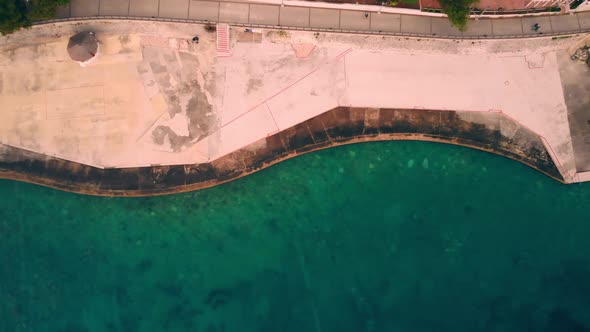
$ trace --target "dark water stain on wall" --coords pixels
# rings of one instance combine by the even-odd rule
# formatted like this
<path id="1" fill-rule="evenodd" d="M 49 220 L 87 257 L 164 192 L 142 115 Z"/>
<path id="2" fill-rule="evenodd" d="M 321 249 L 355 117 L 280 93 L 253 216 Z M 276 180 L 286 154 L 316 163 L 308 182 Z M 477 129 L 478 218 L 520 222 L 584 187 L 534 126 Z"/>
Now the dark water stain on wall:
<path id="1" fill-rule="evenodd" d="M 233 152 L 212 162 L 192 165 L 162 166 L 116 169 L 98 169 L 78 163 L 42 155 L 6 146 L 0 152 L 0 177 L 28 181 L 61 189 L 99 195 L 153 195 L 201 189 L 229 181 L 306 152 L 349 143 L 385 140 L 423 140 L 468 146 L 505 156 L 530 166 L 559 181 L 563 181 L 560 171 L 545 148 L 539 136 L 527 129 L 496 113 L 485 114 L 486 121 L 509 125 L 517 129 L 509 136 L 502 134 L 501 129 L 491 128 L 487 125 L 463 120 L 457 112 L 451 111 L 351 108 L 339 107 Z M 191 137 L 179 136 L 165 127 L 157 127 L 153 138 L 162 142 L 166 136 L 177 147 L 184 146 Z M 194 135 L 201 134 L 202 127 L 195 124 Z M 203 111 L 196 111 L 193 116 L 197 122 Z"/>

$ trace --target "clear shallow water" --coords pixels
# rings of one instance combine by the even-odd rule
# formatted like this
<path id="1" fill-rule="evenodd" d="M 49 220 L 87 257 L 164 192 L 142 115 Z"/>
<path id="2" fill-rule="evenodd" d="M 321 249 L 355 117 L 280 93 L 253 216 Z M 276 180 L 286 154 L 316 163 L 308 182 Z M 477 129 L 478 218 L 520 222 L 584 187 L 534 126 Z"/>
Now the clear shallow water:
<path id="1" fill-rule="evenodd" d="M 419 142 L 386 142 L 354 145 L 321 151 L 296 158 L 232 183 L 202 191 L 163 197 L 131 199 L 108 199 L 71 194 L 12 181 L 0 181 L 0 331 L 207 331 L 587 331 L 590 326 L 590 185 L 563 185 L 529 168 L 508 159 L 461 147 Z"/>

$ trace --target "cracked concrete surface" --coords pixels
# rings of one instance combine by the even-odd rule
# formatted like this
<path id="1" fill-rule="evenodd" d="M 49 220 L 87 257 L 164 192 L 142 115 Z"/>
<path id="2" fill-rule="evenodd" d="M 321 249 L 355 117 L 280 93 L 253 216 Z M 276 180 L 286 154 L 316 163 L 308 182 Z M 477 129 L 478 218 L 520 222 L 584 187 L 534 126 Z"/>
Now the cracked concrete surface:
<path id="1" fill-rule="evenodd" d="M 155 123 L 154 127 L 147 131 L 146 136 L 151 136 L 153 143 L 172 152 L 179 152 L 209 135 L 218 128 L 218 121 L 214 110 L 203 88 L 199 83 L 206 81 L 199 72 L 200 65 L 196 55 L 188 52 L 150 46 L 145 46 L 142 52 L 144 61 L 137 67 L 145 86 L 149 87 L 153 94 L 158 94 L 162 96 L 166 106 L 166 115 Z M 184 40 L 180 42 L 189 43 Z"/>

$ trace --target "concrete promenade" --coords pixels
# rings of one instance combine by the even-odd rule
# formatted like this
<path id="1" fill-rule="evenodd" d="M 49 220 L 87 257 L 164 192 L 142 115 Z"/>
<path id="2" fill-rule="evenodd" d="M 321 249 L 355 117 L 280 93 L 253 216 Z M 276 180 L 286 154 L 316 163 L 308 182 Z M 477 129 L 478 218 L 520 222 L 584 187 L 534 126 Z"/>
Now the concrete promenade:
<path id="1" fill-rule="evenodd" d="M 332 4 L 323 4 L 327 8 L 319 8 L 317 3 L 311 3 L 306 7 L 302 1 L 285 1 L 281 4 L 248 2 L 187 0 L 71 0 L 71 4 L 58 12 L 58 20 L 69 19 L 86 19 L 96 17 L 150 19 L 195 22 L 221 22 L 241 26 L 355 33 L 380 34 L 424 37 L 481 39 L 496 38 L 524 38 L 538 36 L 561 35 L 590 32 L 590 12 L 580 12 L 569 15 L 549 15 L 470 20 L 467 30 L 463 32 L 451 26 L 446 17 L 392 13 L 379 6 L 371 6 L 372 11 L 367 11 L 367 6 L 359 6 L 357 11 L 353 5 L 339 7 Z M 536 22 L 542 27 L 536 32 L 531 30 L 530 26 Z"/>
<path id="2" fill-rule="evenodd" d="M 364 11 L 242 2 L 175 1 L 178 5 L 169 0 L 123 0 L 75 0 L 59 14 L 65 19 L 46 22 L 0 39 L 0 168 L 0 177 L 17 179 L 75 191 L 109 195 L 142 195 L 198 189 L 228 181 L 301 153 L 349 142 L 389 139 L 418 139 L 448 142 L 494 152 L 525 163 L 564 183 L 590 181 L 590 159 L 585 159 L 590 128 L 585 110 L 590 83 L 586 64 L 571 61 L 568 50 L 584 41 L 585 33 L 556 32 L 552 20 L 575 19 L 579 27 L 584 14 L 485 20 L 495 32 L 500 26 L 496 22 L 519 22 L 521 33 L 502 40 L 502 35 L 461 35 L 432 33 L 436 22 L 448 24 L 445 18 L 381 12 L 364 16 Z M 82 67 L 70 60 L 67 50 L 68 38 L 82 29 L 92 29 L 101 43 L 100 56 L 90 66 Z M 202 24 L 208 22 L 231 22 L 230 56 L 219 56 L 218 38 Z M 344 30 L 362 22 L 374 29 L 376 18 L 399 16 L 400 33 L 365 30 Z M 525 38 L 525 20 L 548 21 L 554 35 L 569 34 L 569 38 L 553 38 L 546 32 L 543 38 Z M 307 25 L 296 26 L 296 15 L 285 15 L 290 11 L 307 13 Z M 328 28 L 327 14 L 336 12 L 340 29 Z M 415 21 L 413 33 L 403 32 L 407 17 Z M 194 35 L 200 36 L 200 44 L 190 42 Z M 261 27 L 245 33 L 244 27 Z M 417 29 L 428 27 L 421 35 Z M 409 35 L 426 37 L 403 38 Z"/>

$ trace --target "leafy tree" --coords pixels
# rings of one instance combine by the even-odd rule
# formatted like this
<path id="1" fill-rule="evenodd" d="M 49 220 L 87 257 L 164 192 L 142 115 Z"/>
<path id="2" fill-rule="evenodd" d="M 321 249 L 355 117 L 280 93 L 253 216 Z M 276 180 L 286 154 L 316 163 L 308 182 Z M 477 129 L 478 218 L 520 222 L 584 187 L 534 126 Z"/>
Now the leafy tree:
<path id="1" fill-rule="evenodd" d="M 69 4 L 69 0 L 0 0 L 0 33 L 7 34 L 11 33 L 23 27 L 28 27 L 31 25 L 31 21 L 37 20 L 48 19 L 54 17 L 57 7 Z"/>
<path id="2" fill-rule="evenodd" d="M 7 34 L 15 31 L 22 27 L 30 26 L 30 22 L 26 14 L 26 8 L 25 4 L 21 1 L 11 0 L 0 0 L 0 33 Z"/>
<path id="3" fill-rule="evenodd" d="M 448 15 L 448 17 L 451 23 L 460 30 L 463 31 L 466 29 L 469 15 L 470 11 L 470 6 L 479 0 L 439 0 L 443 12 Z"/>
<path id="4" fill-rule="evenodd" d="M 57 7 L 67 5 L 69 2 L 69 0 L 32 0 L 30 6 L 29 17 L 33 20 L 52 19 L 55 15 Z"/>

